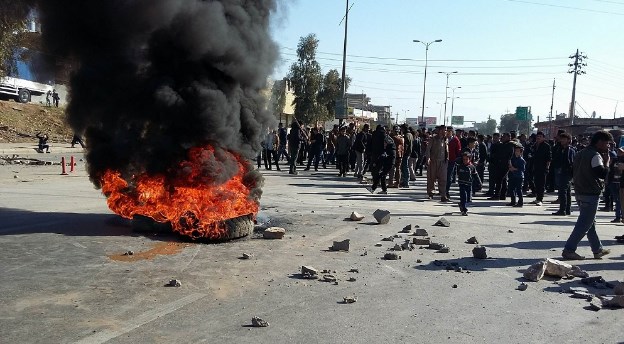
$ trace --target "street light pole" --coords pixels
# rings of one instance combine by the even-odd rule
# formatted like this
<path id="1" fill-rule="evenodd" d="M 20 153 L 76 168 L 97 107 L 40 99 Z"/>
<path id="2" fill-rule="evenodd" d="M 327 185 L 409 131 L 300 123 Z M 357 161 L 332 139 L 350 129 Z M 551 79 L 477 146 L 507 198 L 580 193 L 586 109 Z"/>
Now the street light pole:
<path id="1" fill-rule="evenodd" d="M 452 119 L 454 111 L 454 101 L 455 97 L 454 95 L 455 89 L 459 89 L 462 87 L 460 86 L 451 88 L 452 90 L 452 99 L 451 116 L 451 122 L 452 120 Z M 457 98 L 459 98 L 458 96 Z"/>
<path id="2" fill-rule="evenodd" d="M 413 42 L 418 43 L 422 43 L 425 47 L 426 50 L 424 74 L 423 86 L 422 109 L 421 118 L 421 122 L 425 122 L 424 117 L 425 102 L 426 90 L 427 69 L 428 61 L 428 53 L 429 45 L 430 45 L 437 42 L 442 42 L 441 38 L 431 42 L 426 43 L 419 40 L 413 40 Z"/>
<path id="3" fill-rule="evenodd" d="M 438 72 L 438 73 L 447 75 L 446 76 L 446 85 L 445 92 L 444 111 L 444 116 L 443 120 L 445 126 L 446 124 L 447 104 L 448 96 L 448 85 L 449 77 L 451 74 L 455 74 L 459 72 L 455 71 L 452 71 L 454 72 Z"/>

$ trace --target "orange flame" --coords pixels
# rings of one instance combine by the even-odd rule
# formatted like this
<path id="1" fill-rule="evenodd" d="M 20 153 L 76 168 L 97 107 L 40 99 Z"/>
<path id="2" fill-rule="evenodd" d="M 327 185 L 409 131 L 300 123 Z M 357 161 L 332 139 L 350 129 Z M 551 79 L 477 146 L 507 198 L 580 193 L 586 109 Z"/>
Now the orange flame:
<path id="1" fill-rule="evenodd" d="M 108 170 L 101 177 L 102 191 L 107 197 L 108 206 L 112 211 L 125 218 L 131 219 L 136 215 L 148 216 L 158 222 L 171 223 L 173 230 L 190 237 L 214 240 L 222 239 L 227 237 L 224 221 L 233 218 L 250 214 L 256 215 L 259 207 L 258 202 L 250 197 L 251 189 L 256 185 L 245 185 L 244 176 L 250 171 L 250 165 L 237 154 L 227 151 L 217 151 L 211 145 L 191 148 L 188 152 L 188 160 L 183 161 L 172 170 L 173 178 L 163 175 L 149 175 L 144 173 L 133 177 L 127 182 L 118 171 Z M 224 168 L 226 163 L 236 163 L 239 172 L 225 182 L 215 181 L 225 173 Z M 218 162 L 207 166 L 206 162 Z"/>

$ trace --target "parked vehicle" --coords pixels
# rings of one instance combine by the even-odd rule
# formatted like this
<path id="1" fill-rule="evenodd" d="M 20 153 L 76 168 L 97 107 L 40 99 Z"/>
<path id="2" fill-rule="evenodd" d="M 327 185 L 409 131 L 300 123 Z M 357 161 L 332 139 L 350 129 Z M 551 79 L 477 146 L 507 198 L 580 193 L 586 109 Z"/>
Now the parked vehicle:
<path id="1" fill-rule="evenodd" d="M 0 78 L 0 94 L 8 95 L 10 97 L 21 103 L 30 103 L 32 95 L 39 96 L 44 95 L 48 92 L 52 92 L 53 87 L 49 85 L 12 77 Z"/>

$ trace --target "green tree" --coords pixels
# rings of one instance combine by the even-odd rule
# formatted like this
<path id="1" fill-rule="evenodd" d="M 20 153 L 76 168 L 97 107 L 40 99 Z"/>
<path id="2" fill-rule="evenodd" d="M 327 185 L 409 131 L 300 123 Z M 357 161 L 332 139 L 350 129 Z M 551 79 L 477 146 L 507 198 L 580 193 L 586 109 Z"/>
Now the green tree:
<path id="1" fill-rule="evenodd" d="M 313 33 L 305 37 L 301 37 L 297 49 L 298 60 L 290 66 L 289 77 L 295 98 L 293 103 L 295 107 L 295 117 L 306 124 L 320 120 L 318 112 L 322 109 L 318 103 L 318 95 L 322 85 L 323 77 L 319 63 L 316 60 L 316 52 L 319 41 Z"/>
<path id="2" fill-rule="evenodd" d="M 324 76 L 322 86 L 319 92 L 317 101 L 319 106 L 318 112 L 319 114 L 319 120 L 331 120 L 335 118 L 335 112 L 336 100 L 342 98 L 342 79 L 339 73 L 336 69 L 332 69 Z M 345 92 L 348 88 L 351 80 L 347 75 L 345 86 Z"/>
<path id="3" fill-rule="evenodd" d="M 285 111 L 284 110 L 286 103 L 286 84 L 287 80 L 283 80 L 279 81 L 275 81 L 272 88 L 272 92 L 270 102 L 273 113 L 276 118 L 281 118 L 281 114 Z"/>
<path id="4" fill-rule="evenodd" d="M 496 132 L 497 125 L 497 121 L 489 116 L 488 115 L 488 119 L 486 122 L 476 123 L 475 122 L 475 127 L 480 134 L 486 135 L 490 135 Z"/>
<path id="5" fill-rule="evenodd" d="M 20 44 L 20 34 L 26 31 L 26 18 L 30 11 L 33 1 L 29 0 L 0 0 L 0 77 L 16 72 L 16 49 Z"/>
<path id="6" fill-rule="evenodd" d="M 499 127 L 499 129 L 501 133 L 513 131 L 517 131 L 522 128 L 522 127 L 524 123 L 524 127 L 526 127 L 526 122 L 516 120 L 516 114 L 514 113 L 508 113 L 510 114 L 505 114 L 501 116 L 501 121 Z"/>

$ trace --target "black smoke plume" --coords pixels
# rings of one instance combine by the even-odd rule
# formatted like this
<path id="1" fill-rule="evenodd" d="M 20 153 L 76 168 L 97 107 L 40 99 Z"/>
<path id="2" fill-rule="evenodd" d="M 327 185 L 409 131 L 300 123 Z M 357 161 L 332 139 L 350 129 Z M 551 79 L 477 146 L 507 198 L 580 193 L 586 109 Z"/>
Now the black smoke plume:
<path id="1" fill-rule="evenodd" d="M 265 98 L 261 92 L 277 58 L 278 50 L 269 33 L 269 16 L 277 10 L 276 0 L 105 0 L 99 1 L 67 0 L 41 1 L 39 5 L 44 43 L 53 55 L 70 58 L 78 63 L 70 81 L 70 100 L 67 108 L 68 120 L 73 130 L 86 135 L 88 171 L 93 182 L 99 187 L 99 178 L 108 168 L 119 171 L 128 178 L 139 173 L 167 173 L 170 168 L 185 159 L 188 148 L 206 143 L 250 157 L 257 150 L 265 129 L 274 124 L 274 117 L 264 110 Z M 232 172 L 231 163 L 221 162 L 214 168 L 214 162 L 206 164 L 207 174 Z M 258 181 L 259 175 L 248 175 L 245 179 Z"/>

